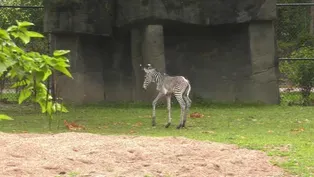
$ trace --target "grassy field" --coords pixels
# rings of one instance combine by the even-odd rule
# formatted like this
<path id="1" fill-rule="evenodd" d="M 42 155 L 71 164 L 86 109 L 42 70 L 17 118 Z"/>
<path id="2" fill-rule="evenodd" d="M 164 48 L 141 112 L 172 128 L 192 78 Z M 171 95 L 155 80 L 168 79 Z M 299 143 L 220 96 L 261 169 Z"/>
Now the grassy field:
<path id="1" fill-rule="evenodd" d="M 154 129 L 151 125 L 151 110 L 150 105 L 129 104 L 117 105 L 111 104 L 78 106 L 69 108 L 70 112 L 65 114 L 61 114 L 54 117 L 51 131 L 48 127 L 48 121 L 46 116 L 34 111 L 39 109 L 32 106 L 25 106 L 9 105 L 1 105 L 2 113 L 6 113 L 13 117 L 15 121 L 2 121 L 0 124 L 0 131 L 7 132 L 34 132 L 38 133 L 57 132 L 64 132 L 68 131 L 64 125 L 62 120 L 73 121 L 86 127 L 85 132 L 104 134 L 123 134 L 153 136 L 183 136 L 188 138 L 236 144 L 242 147 L 266 151 L 270 156 L 274 157 L 273 163 L 284 168 L 289 172 L 301 176 L 314 176 L 314 111 L 313 107 L 287 106 L 240 105 L 211 104 L 205 105 L 193 105 L 191 112 L 198 112 L 205 115 L 203 118 L 188 118 L 187 124 L 187 128 L 180 130 L 175 128 L 179 120 L 179 108 L 175 105 L 173 112 L 173 124 L 167 129 L 164 128 L 167 118 L 166 106 L 160 105 L 157 110 L 157 125 Z"/>

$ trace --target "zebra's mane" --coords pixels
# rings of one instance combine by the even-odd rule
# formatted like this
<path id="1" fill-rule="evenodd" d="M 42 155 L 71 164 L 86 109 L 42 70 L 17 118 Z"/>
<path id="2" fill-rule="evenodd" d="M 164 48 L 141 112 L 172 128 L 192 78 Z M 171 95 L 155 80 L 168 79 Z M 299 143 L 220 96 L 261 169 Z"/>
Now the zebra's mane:
<path id="1" fill-rule="evenodd" d="M 169 76 L 167 73 L 158 71 L 156 68 L 153 68 L 156 72 L 161 74 L 163 76 Z"/>

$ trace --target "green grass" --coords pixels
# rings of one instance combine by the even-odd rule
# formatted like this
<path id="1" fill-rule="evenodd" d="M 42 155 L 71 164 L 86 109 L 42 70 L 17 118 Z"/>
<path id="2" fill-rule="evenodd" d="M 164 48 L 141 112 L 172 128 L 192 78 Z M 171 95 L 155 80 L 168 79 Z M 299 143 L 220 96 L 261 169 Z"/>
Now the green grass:
<path id="1" fill-rule="evenodd" d="M 102 104 L 104 105 L 96 105 L 69 107 L 70 113 L 57 115 L 52 122 L 52 128 L 51 132 L 64 132 L 68 131 L 63 124 L 63 120 L 74 121 L 86 127 L 85 132 L 95 133 L 107 135 L 118 134 L 140 135 L 147 136 L 183 136 L 189 138 L 200 140 L 222 142 L 236 144 L 242 147 L 252 149 L 263 150 L 270 156 L 274 157 L 273 163 L 285 169 L 289 172 L 301 176 L 314 176 L 314 107 L 288 106 L 242 105 L 215 104 L 201 105 L 193 105 L 190 113 L 197 112 L 204 114 L 204 117 L 196 119 L 188 118 L 186 129 L 177 130 L 176 126 L 179 120 L 179 109 L 176 105 L 173 109 L 173 123 L 168 129 L 164 128 L 167 119 L 167 113 L 164 105 L 159 106 L 157 110 L 157 125 L 154 129 L 151 125 L 151 110 L 150 105 L 128 104 L 114 105 Z M 45 133 L 49 132 L 47 117 L 35 111 L 35 106 L 25 106 L 1 105 L 2 112 L 7 113 L 15 119 L 14 121 L 2 121 L 0 124 L 0 131 L 7 132 L 24 132 Z"/>

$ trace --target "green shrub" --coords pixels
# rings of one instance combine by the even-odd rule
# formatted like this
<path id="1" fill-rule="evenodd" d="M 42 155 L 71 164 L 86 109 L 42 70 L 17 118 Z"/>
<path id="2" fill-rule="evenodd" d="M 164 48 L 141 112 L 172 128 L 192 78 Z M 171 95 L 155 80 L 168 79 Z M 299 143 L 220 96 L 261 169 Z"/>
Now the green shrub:
<path id="1" fill-rule="evenodd" d="M 314 60 L 295 60 L 297 61 L 291 60 L 293 61 L 285 61 L 281 63 L 280 68 L 281 73 L 283 73 L 295 86 L 300 88 L 301 90 L 303 104 L 309 104 L 311 91 L 314 85 Z M 310 47 L 306 46 L 308 47 L 302 47 L 292 53 L 290 57 L 293 58 L 314 58 L 314 47 Z"/>

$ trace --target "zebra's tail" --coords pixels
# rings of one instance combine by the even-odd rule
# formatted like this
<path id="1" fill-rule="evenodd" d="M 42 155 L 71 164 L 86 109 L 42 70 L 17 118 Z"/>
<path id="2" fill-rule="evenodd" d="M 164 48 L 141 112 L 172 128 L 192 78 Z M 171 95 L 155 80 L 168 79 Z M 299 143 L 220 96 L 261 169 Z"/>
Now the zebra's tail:
<path id="1" fill-rule="evenodd" d="M 191 87 L 190 82 L 187 87 L 186 94 L 186 95 L 188 98 L 191 90 Z"/>

